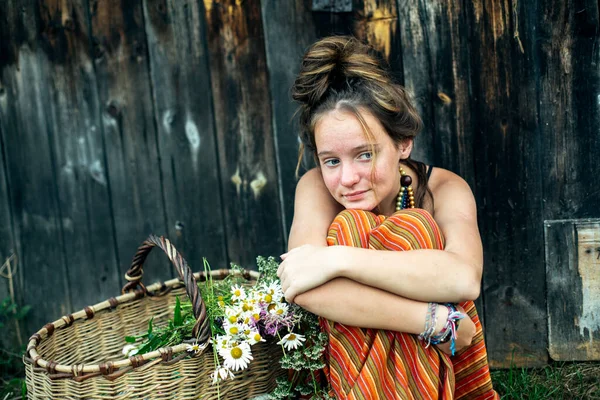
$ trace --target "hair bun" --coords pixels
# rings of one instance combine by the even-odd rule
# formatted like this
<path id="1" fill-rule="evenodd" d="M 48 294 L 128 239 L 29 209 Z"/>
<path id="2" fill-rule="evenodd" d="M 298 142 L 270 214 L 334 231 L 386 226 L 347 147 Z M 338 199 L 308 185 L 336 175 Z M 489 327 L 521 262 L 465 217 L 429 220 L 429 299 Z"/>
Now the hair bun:
<path id="1" fill-rule="evenodd" d="M 300 71 L 292 89 L 292 95 L 293 99 L 310 107 L 320 104 L 330 90 L 339 91 L 345 87 L 355 85 L 364 79 L 373 79 L 383 83 L 389 80 L 379 65 L 378 61 L 371 53 L 370 47 L 362 43 L 352 36 L 332 36 L 320 40 L 310 47 L 304 56 Z"/>

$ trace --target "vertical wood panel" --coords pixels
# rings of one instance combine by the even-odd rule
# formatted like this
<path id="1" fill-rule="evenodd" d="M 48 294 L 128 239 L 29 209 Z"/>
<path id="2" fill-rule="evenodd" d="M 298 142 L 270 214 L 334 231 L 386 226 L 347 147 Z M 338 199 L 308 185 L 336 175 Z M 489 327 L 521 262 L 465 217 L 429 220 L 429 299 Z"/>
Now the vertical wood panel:
<path id="1" fill-rule="evenodd" d="M 279 255 L 284 249 L 284 243 L 274 148 L 269 89 L 260 5 L 256 2 L 239 2 L 231 0 L 220 2 L 205 0 L 207 18 L 211 74 L 222 181 L 224 205 L 228 238 L 228 252 L 231 260 L 249 268 L 255 265 L 256 255 Z"/>
<path id="2" fill-rule="evenodd" d="M 156 124 L 167 215 L 168 236 L 195 271 L 202 269 L 202 257 L 206 257 L 215 269 L 227 267 L 225 235 L 225 226 L 223 218 L 216 141 L 206 40 L 205 14 L 202 2 L 190 1 L 146 0 L 144 4 L 146 31 L 148 40 Z"/>
<path id="3" fill-rule="evenodd" d="M 360 39 L 370 44 L 374 49 L 378 51 L 388 64 L 390 71 L 395 78 L 401 83 L 403 82 L 403 68 L 401 35 L 398 17 L 398 8 L 395 0 L 358 0 L 356 4 L 354 28 L 354 34 Z"/>
<path id="4" fill-rule="evenodd" d="M 22 306 L 20 299 L 16 296 L 21 293 L 17 272 L 17 265 L 16 244 L 13 232 L 13 224 L 10 206 L 9 184 L 7 172 L 7 161 L 6 149 L 4 143 L 3 123 L 0 121 L 0 267 L 3 271 L 0 275 L 0 301 L 10 298 Z M 0 345 L 7 349 L 14 349 L 23 344 L 24 340 L 24 335 L 21 323 L 16 321 L 6 327 L 0 340 Z M 5 109 L 5 104 L 1 104 L 6 100 L 6 89 L 3 85 L 2 80 L 0 75 L 0 120 L 2 119 L 2 110 Z M 8 264 L 10 259 L 14 260 Z"/>
<path id="5" fill-rule="evenodd" d="M 424 121 L 424 130 L 417 139 L 413 158 L 423 160 L 437 166 L 451 170 L 466 180 L 474 191 L 475 186 L 474 149 L 474 134 L 471 114 L 469 49 L 467 16 L 461 1 L 429 1 L 409 6 L 399 2 L 402 45 L 404 56 L 404 69 L 405 83 L 417 96 L 417 102 Z M 482 294 L 476 302 L 480 318 L 484 320 L 484 299 Z"/>
<path id="6" fill-rule="evenodd" d="M 47 107 L 53 100 L 48 91 L 47 84 L 51 75 L 49 68 L 51 61 L 44 51 L 49 39 L 40 32 L 40 11 L 32 1 L 6 5 L 9 37 L 13 38 L 10 55 L 3 58 L 0 66 L 2 85 L 5 90 L 0 106 L 0 118 L 7 161 L 8 182 L 11 188 L 11 207 L 14 213 L 15 235 L 18 242 L 19 274 L 22 279 L 22 302 L 33 306 L 26 327 L 27 333 L 31 333 L 47 322 L 57 318 L 71 310 L 70 293 L 63 227 L 64 223 L 56 186 L 57 173 L 56 164 L 52 148 L 53 132 L 51 116 L 47 112 Z"/>
<path id="7" fill-rule="evenodd" d="M 403 66 L 404 85 L 414 98 L 415 104 L 424 124 L 423 130 L 415 140 L 412 158 L 431 164 L 435 162 L 435 123 L 433 106 L 431 97 L 434 89 L 434 72 L 431 57 L 435 56 L 432 52 L 435 48 L 436 43 L 430 43 L 430 39 L 427 35 L 429 29 L 430 22 L 427 18 L 436 14 L 427 8 L 420 0 L 418 4 L 410 4 L 400 1 L 398 5 L 398 10 Z"/>
<path id="8" fill-rule="evenodd" d="M 484 277 L 485 313 L 488 322 L 487 341 L 491 367 L 501 367 L 546 364 L 548 357 L 546 295 L 541 204 L 541 199 L 540 143 L 537 115 L 538 111 L 535 74 L 534 19 L 536 12 L 536 2 L 520 2 L 505 0 L 479 0 L 470 4 L 469 18 L 472 22 L 471 30 L 473 37 L 472 65 L 473 103 L 472 112 L 476 117 L 476 193 L 479 210 L 480 226 L 484 247 L 486 273 Z"/>
<path id="9" fill-rule="evenodd" d="M 600 305 L 600 236 L 600 219 L 588 220 L 562 220 L 545 222 L 545 227 L 548 297 L 549 352 L 552 359 L 559 361 L 571 361 L 580 360 L 585 361 L 600 360 L 600 321 L 597 316 Z"/>
<path id="10" fill-rule="evenodd" d="M 579 0 L 571 4 L 542 2 L 538 15 L 539 37 L 537 41 L 539 58 L 540 94 L 540 126 L 543 143 L 544 197 L 544 219 L 553 219 L 598 217 L 598 206 L 600 202 L 600 165 L 598 161 L 600 152 L 600 141 L 598 137 L 600 126 L 600 52 L 599 45 L 600 33 L 599 10 L 598 2 Z"/>
<path id="11" fill-rule="evenodd" d="M 295 189 L 296 185 L 295 172 L 298 155 L 299 141 L 298 134 L 299 130 L 297 119 L 293 118 L 297 107 L 291 98 L 290 90 L 294 82 L 301 65 L 302 57 L 307 48 L 317 39 L 312 13 L 304 0 L 287 1 L 283 2 L 279 0 L 262 1 L 262 20 L 264 24 L 266 53 L 269 76 L 269 85 L 271 93 L 271 104 L 273 111 L 273 127 L 277 149 L 278 171 L 280 183 L 281 199 L 283 204 L 284 230 L 286 242 L 293 218 Z M 306 158 L 312 158 L 311 154 Z M 300 173 L 304 172 L 301 168 Z"/>
<path id="12" fill-rule="evenodd" d="M 126 4 L 119 0 L 100 1 L 89 0 L 89 6 L 95 70 L 97 76 L 106 159 L 118 254 L 119 268 L 125 272 L 137 248 L 150 233 L 161 235 L 167 233 L 163 194 L 161 166 L 157 149 L 156 130 L 148 64 L 148 52 L 141 1 L 131 1 Z M 152 259 L 145 267 L 146 282 L 166 279 L 174 275 L 173 267 L 160 255 L 153 264 Z"/>
<path id="13" fill-rule="evenodd" d="M 48 1 L 40 9 L 40 23 L 39 32 L 46 37 L 45 49 L 48 59 L 47 82 L 44 89 L 48 90 L 49 101 L 45 106 L 51 140 L 51 145 L 56 171 L 54 184 L 57 190 L 65 248 L 66 262 L 72 298 L 72 306 L 77 309 L 113 296 L 119 291 L 121 273 L 117 265 L 110 201 L 106 172 L 105 155 L 102 140 L 96 79 L 90 54 L 89 29 L 86 11 L 78 1 Z"/>

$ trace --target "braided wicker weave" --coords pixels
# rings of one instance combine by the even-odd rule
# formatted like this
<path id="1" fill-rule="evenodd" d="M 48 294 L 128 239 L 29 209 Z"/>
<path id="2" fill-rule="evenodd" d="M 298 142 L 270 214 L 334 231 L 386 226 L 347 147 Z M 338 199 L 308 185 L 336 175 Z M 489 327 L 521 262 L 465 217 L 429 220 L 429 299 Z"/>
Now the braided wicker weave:
<path id="1" fill-rule="evenodd" d="M 209 340 L 210 332 L 205 306 L 197 286 L 197 279 L 206 280 L 205 273 L 192 273 L 187 263 L 168 240 L 152 235 L 140 246 L 126 275 L 128 282 L 123 289 L 123 294 L 66 316 L 46 325 L 30 338 L 25 359 L 27 392 L 28 399 L 246 399 L 273 391 L 276 377 L 286 374 L 278 362 L 281 356 L 281 347 L 268 342 L 253 345 L 253 360 L 245 371 L 236 373 L 236 378 L 213 386 L 211 376 L 215 368 L 213 351 L 210 346 L 193 358 L 186 350 L 186 343 L 145 354 L 123 359 L 124 337 L 137 335 L 146 330 L 150 319 L 154 318 L 154 325 L 165 323 L 171 316 L 177 296 L 189 295 L 197 321 L 194 327 L 194 334 L 202 344 Z M 143 263 L 153 247 L 159 247 L 165 252 L 177 270 L 179 278 L 145 287 L 141 282 L 143 274 Z M 213 279 L 221 279 L 230 274 L 229 270 L 210 271 Z M 247 270 L 244 275 L 250 279 L 257 279 L 258 273 Z"/>

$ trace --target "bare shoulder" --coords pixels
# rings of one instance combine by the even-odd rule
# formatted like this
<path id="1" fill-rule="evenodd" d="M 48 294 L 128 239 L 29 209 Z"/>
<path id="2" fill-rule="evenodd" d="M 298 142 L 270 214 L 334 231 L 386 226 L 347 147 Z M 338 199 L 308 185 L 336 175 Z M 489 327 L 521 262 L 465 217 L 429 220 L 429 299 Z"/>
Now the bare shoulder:
<path id="1" fill-rule="evenodd" d="M 337 213 L 342 209 L 341 205 L 334 200 L 327 189 L 324 183 L 319 169 L 315 168 L 310 170 L 303 175 L 299 181 L 296 190 L 294 209 L 294 215 L 288 243 L 289 249 L 305 244 L 311 244 L 326 245 L 325 241 L 328 228 Z"/>
<path id="2" fill-rule="evenodd" d="M 315 185 L 321 186 L 326 190 L 321 174 L 318 168 L 313 168 L 303 174 L 298 182 L 298 187 L 311 187 Z"/>
<path id="3" fill-rule="evenodd" d="M 436 167 L 433 171 L 429 183 L 429 187 L 433 195 L 435 208 L 434 213 L 436 220 L 445 219 L 450 216 L 455 217 L 461 217 L 476 218 L 476 206 L 473 193 L 469 185 L 463 178 L 451 171 L 441 168 Z"/>

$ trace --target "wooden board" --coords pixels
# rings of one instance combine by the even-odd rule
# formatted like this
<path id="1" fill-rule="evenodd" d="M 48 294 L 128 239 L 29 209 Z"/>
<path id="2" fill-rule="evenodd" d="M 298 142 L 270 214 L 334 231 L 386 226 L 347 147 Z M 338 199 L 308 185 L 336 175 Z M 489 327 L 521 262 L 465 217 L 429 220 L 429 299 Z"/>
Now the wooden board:
<path id="1" fill-rule="evenodd" d="M 600 219 L 564 220 L 545 221 L 546 257 L 546 267 L 548 308 L 549 350 L 551 358 L 557 361 L 587 361 L 600 360 Z"/>
<path id="2" fill-rule="evenodd" d="M 166 235 L 167 227 L 161 167 L 158 150 L 155 111 L 153 105 L 147 43 L 145 32 L 143 9 L 141 1 L 131 2 L 125 8 L 120 0 L 99 1 L 91 0 L 89 6 L 94 63 L 98 86 L 99 103 L 102 113 L 102 132 L 104 139 L 107 170 L 107 180 L 110 190 L 119 268 L 124 273 L 127 269 L 138 247 L 149 234 Z M 167 279 L 175 275 L 174 269 L 163 255 L 152 254 L 144 270 L 146 283 Z"/>
<path id="3" fill-rule="evenodd" d="M 475 169 L 473 146 L 475 138 L 470 110 L 472 106 L 469 93 L 470 78 L 468 33 L 463 2 L 453 0 L 422 2 L 413 6 L 399 5 L 401 31 L 399 35 L 402 39 L 401 43 L 405 84 L 415 95 L 424 124 L 423 132 L 416 139 L 413 158 L 453 171 L 465 179 L 474 191 L 475 185 Z M 484 291 L 476 302 L 476 306 L 485 326 L 484 303 Z"/>
<path id="4" fill-rule="evenodd" d="M 282 2 L 278 0 L 270 0 L 261 2 L 262 10 L 262 17 L 265 33 L 265 47 L 269 77 L 269 85 L 271 96 L 271 105 L 273 112 L 273 126 L 280 184 L 281 200 L 283 207 L 282 211 L 286 244 L 293 217 L 295 189 L 297 181 L 295 177 L 295 172 L 298 158 L 299 140 L 298 135 L 299 129 L 297 119 L 293 117 L 298 105 L 291 100 L 290 90 L 299 71 L 303 55 L 306 50 L 317 38 L 312 14 L 306 6 L 306 1 L 300 0 Z M 304 158 L 312 159 L 312 155 L 308 155 Z M 305 168 L 301 168 L 299 174 L 303 173 Z"/>
<path id="5" fill-rule="evenodd" d="M 577 1 L 573 4 L 543 2 L 538 17 L 538 27 L 537 40 L 539 60 L 539 124 L 542 140 L 542 170 L 544 174 L 544 219 L 551 220 L 578 218 L 597 218 L 600 201 L 600 174 L 598 129 L 600 125 L 600 68 L 600 53 L 598 49 L 599 31 L 599 4 L 594 1 Z"/>
<path id="6" fill-rule="evenodd" d="M 68 269 L 67 278 L 70 284 L 73 312 L 118 294 L 120 290 L 122 271 L 118 269 L 111 205 L 111 193 L 107 176 L 106 155 L 103 145 L 100 110 L 96 78 L 91 57 L 91 47 L 88 36 L 89 28 L 86 9 L 77 1 L 70 0 L 61 2 L 48 2 L 37 11 L 40 16 L 39 32 L 47 38 L 45 49 L 46 54 L 48 102 L 45 107 L 53 162 L 55 167 L 55 185 L 61 217 L 61 226 L 64 242 L 65 262 Z"/>
<path id="7" fill-rule="evenodd" d="M 158 135 L 158 144 L 167 218 L 167 235 L 195 271 L 203 268 L 202 258 L 206 257 L 213 268 L 228 268 L 226 249 L 225 227 L 221 194 L 210 79 L 206 41 L 205 13 L 202 2 L 187 0 L 148 0 L 144 3 L 145 27 L 148 45 L 154 107 L 154 117 Z"/>
<path id="8" fill-rule="evenodd" d="M 18 261 L 16 251 L 16 244 L 13 231 L 14 231 L 12 218 L 9 185 L 6 164 L 7 166 L 7 158 L 5 152 L 4 137 L 2 120 L 3 116 L 2 110 L 6 109 L 3 103 L 7 98 L 6 89 L 3 85 L 0 76 L 0 239 L 0 301 L 4 302 L 7 298 L 20 305 L 23 305 L 17 295 L 20 294 L 18 274 Z M 17 349 L 25 342 L 22 323 L 15 321 L 11 321 L 3 330 L 3 334 L 0 338 L 0 344 L 6 349 Z"/>
<path id="9" fill-rule="evenodd" d="M 540 134 L 537 128 L 537 115 L 538 109 L 535 70 L 535 34 L 536 2 L 510 4 L 497 1 L 477 1 L 467 4 L 467 15 L 471 25 L 471 88 L 474 135 L 475 190 L 484 251 L 486 272 L 483 278 L 487 332 L 486 340 L 491 367 L 530 366 L 545 364 L 548 360 L 547 322 L 542 213 L 542 184 L 540 144 Z"/>
<path id="10" fill-rule="evenodd" d="M 71 286 L 68 280 L 68 268 L 65 254 L 64 227 L 66 222 L 61 211 L 58 191 L 55 183 L 59 173 L 53 151 L 53 140 L 52 117 L 47 111 L 48 106 L 53 101 L 47 85 L 51 75 L 49 68 L 51 61 L 44 47 L 49 39 L 40 33 L 41 24 L 39 11 L 33 1 L 3 4 L 8 25 L 7 30 L 12 39 L 9 57 L 2 59 L 0 79 L 4 90 L 0 104 L 0 121 L 3 138 L 6 172 L 10 189 L 10 208 L 13 214 L 14 237 L 18 238 L 16 248 L 19 259 L 19 280 L 17 297 L 20 301 L 33 307 L 29 316 L 24 333 L 26 336 L 41 328 L 43 324 L 59 317 L 72 310 L 70 295 Z"/>
<path id="11" fill-rule="evenodd" d="M 256 2 L 220 1 L 205 0 L 208 29 L 208 42 L 218 144 L 229 258 L 247 268 L 254 266 L 256 255 L 280 255 L 284 249 L 284 236 L 277 175 L 269 89 L 260 5 Z"/>

